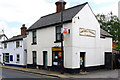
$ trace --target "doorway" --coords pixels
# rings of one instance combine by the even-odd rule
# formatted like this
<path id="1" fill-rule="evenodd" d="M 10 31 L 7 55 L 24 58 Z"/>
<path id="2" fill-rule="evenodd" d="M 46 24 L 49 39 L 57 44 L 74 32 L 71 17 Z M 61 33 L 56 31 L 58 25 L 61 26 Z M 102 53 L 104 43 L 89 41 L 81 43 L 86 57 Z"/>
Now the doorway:
<path id="1" fill-rule="evenodd" d="M 80 71 L 85 71 L 85 52 L 80 52 Z"/>
<path id="2" fill-rule="evenodd" d="M 37 55 L 36 51 L 33 51 L 33 67 L 36 68 L 37 62 Z"/>
<path id="3" fill-rule="evenodd" d="M 43 51 L 43 65 L 44 69 L 47 69 L 47 51 Z"/>
<path id="4" fill-rule="evenodd" d="M 3 63 L 9 63 L 9 53 L 3 53 Z"/>

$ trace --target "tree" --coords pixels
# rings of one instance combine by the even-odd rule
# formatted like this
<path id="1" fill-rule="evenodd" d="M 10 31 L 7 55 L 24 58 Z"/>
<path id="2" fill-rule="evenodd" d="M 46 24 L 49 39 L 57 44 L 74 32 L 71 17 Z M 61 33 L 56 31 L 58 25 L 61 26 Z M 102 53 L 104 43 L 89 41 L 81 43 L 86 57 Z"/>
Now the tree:
<path id="1" fill-rule="evenodd" d="M 113 15 L 113 13 L 111 12 L 106 15 L 102 14 L 97 14 L 96 17 L 97 18 L 99 23 L 100 23 L 100 27 L 104 30 L 111 34 L 113 37 L 113 41 L 118 42 L 116 43 L 120 42 L 120 21 L 117 16 Z"/>
<path id="2" fill-rule="evenodd" d="M 120 43 L 118 43 L 115 49 L 119 51 L 120 49 Z"/>

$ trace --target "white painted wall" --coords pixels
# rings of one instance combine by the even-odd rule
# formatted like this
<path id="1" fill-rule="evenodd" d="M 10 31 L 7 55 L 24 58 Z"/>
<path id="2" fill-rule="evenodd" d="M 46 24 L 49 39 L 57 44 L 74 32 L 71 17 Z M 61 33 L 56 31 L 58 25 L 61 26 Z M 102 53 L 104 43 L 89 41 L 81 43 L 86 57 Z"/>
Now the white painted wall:
<path id="1" fill-rule="evenodd" d="M 85 59 L 85 65 L 86 67 L 93 66 L 104 65 L 104 52 L 109 51 L 107 52 L 112 52 L 111 48 L 112 46 L 112 40 L 111 38 L 107 38 L 104 40 L 100 38 L 100 26 L 97 20 L 91 10 L 89 6 L 90 5 L 86 5 L 75 17 L 73 17 L 72 23 L 70 23 L 64 24 L 64 27 L 68 27 L 70 30 L 70 34 L 65 35 L 64 44 L 64 67 L 67 68 L 80 68 L 80 52 L 86 52 Z M 37 51 L 37 65 L 43 65 L 43 51 L 48 51 L 48 66 L 52 66 L 52 47 L 57 46 L 61 46 L 60 43 L 54 43 L 56 37 L 55 30 L 55 26 L 51 26 L 51 27 L 41 29 L 37 29 L 37 45 L 31 45 L 32 43 L 32 32 L 30 31 L 28 36 L 27 34 L 27 58 L 27 64 L 31 64 L 33 63 L 32 56 L 32 51 Z M 96 37 L 92 37 L 80 36 L 79 33 L 79 29 L 82 28 L 96 30 Z M 80 19 L 76 18 L 79 16 Z M 106 47 L 104 46 L 105 44 L 106 46 Z"/>
<path id="2" fill-rule="evenodd" d="M 23 53 L 24 57 L 23 55 L 24 60 L 23 61 L 26 66 L 27 62 L 27 38 L 23 38 L 23 51 L 24 49 Z"/>
<path id="3" fill-rule="evenodd" d="M 16 48 L 16 41 L 8 42 L 7 43 L 7 48 L 3 48 L 2 53 L 9 53 L 9 57 L 11 55 L 13 55 L 13 61 L 10 61 L 9 59 L 9 63 L 5 63 L 8 64 L 23 65 L 26 65 L 25 58 L 24 49 L 25 49 L 23 45 L 23 40 L 19 40 L 20 42 L 20 47 Z M 17 54 L 21 55 L 20 56 L 20 60 L 18 64 L 17 60 Z M 4 46 L 4 44 L 1 45 Z M 24 41 L 24 43 L 25 43 L 25 42 Z"/>
<path id="4" fill-rule="evenodd" d="M 6 40 L 8 39 L 4 36 L 2 36 L 2 38 L 0 40 L 0 63 L 2 63 L 2 48 L 3 50 L 2 43 L 1 42 L 5 40 Z"/>
<path id="5" fill-rule="evenodd" d="M 48 62 L 47 60 L 48 64 L 46 65 L 51 66 L 52 66 L 52 47 L 57 46 L 61 46 L 61 44 L 59 43 L 53 43 L 56 41 L 55 26 L 51 27 L 50 27 L 37 30 L 37 45 L 31 45 L 32 43 L 32 32 L 29 32 L 29 35 L 27 37 L 27 53 L 28 51 L 27 55 L 28 53 L 27 58 L 28 56 L 27 60 L 27 64 L 31 64 L 33 63 L 32 56 L 32 51 L 37 51 L 37 65 L 43 65 L 43 51 L 47 51 L 48 56 L 47 54 Z M 71 34 L 67 34 L 66 36 L 65 34 L 65 43 L 64 41 L 65 47 L 64 46 L 65 51 L 65 55 L 64 53 L 65 59 L 64 57 L 65 64 L 64 62 L 65 67 L 67 66 L 71 66 L 71 62 L 72 62 L 71 58 L 72 56 L 71 54 L 72 50 L 71 52 L 72 47 L 71 47 L 72 45 L 71 44 L 72 40 L 71 42 L 72 38 L 71 40 Z M 65 24 L 64 26 L 69 28 L 69 29 L 73 26 L 70 24 Z"/>
<path id="6" fill-rule="evenodd" d="M 73 49 L 72 53 L 73 57 L 72 56 L 73 61 L 72 59 L 72 66 L 70 67 L 75 68 L 80 68 L 80 52 L 86 52 L 85 57 L 85 67 L 96 66 L 100 65 L 104 65 L 104 54 L 105 50 L 112 52 L 111 48 L 112 49 L 111 45 L 112 47 L 112 41 L 111 39 L 107 39 L 106 37 L 105 42 L 103 40 L 101 43 L 100 32 L 100 26 L 93 13 L 90 8 L 88 4 L 73 18 L 73 23 L 72 21 L 73 25 L 72 28 L 73 32 L 72 41 L 72 51 Z M 79 29 L 82 28 L 94 30 L 96 31 L 96 37 L 94 37 L 80 36 L 79 33 L 80 32 Z M 108 46 L 104 47 L 103 46 L 107 45 L 108 43 Z M 78 15 L 80 19 L 77 19 Z M 108 47 L 110 48 L 107 48 Z"/>

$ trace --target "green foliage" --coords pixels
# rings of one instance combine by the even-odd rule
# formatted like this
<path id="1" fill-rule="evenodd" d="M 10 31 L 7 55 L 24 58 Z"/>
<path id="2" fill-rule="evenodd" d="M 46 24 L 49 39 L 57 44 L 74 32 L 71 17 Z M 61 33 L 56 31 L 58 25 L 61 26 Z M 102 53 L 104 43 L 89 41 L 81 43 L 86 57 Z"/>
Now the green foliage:
<path id="1" fill-rule="evenodd" d="M 116 47 L 116 50 L 120 50 L 120 43 L 118 43 Z"/>
<path id="2" fill-rule="evenodd" d="M 72 73 L 72 75 L 76 75 L 78 73 Z"/>
<path id="3" fill-rule="evenodd" d="M 113 13 L 111 12 L 109 13 L 108 14 L 108 15 L 101 14 L 97 14 L 96 17 L 97 18 L 99 23 L 100 23 L 100 27 L 104 30 L 111 34 L 112 36 L 113 34 L 113 41 L 118 42 L 116 43 L 120 42 L 120 21 L 117 16 L 113 15 Z"/>

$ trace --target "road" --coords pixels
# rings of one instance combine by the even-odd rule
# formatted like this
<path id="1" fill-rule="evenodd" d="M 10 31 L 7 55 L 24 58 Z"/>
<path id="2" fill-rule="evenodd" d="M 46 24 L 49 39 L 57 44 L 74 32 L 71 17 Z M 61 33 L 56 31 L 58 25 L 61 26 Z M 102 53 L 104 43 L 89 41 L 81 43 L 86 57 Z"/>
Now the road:
<path id="1" fill-rule="evenodd" d="M 25 72 L 14 70 L 2 68 L 2 78 L 52 78 L 52 77 L 38 74 L 36 74 Z"/>
<path id="2" fill-rule="evenodd" d="M 61 80 L 118 80 L 118 76 L 120 75 L 119 72 L 119 70 L 99 70 L 97 71 L 91 71 L 93 72 L 86 74 L 88 75 L 71 75 L 71 78 L 65 79 L 64 78 Z M 42 75 L 30 73 L 20 71 L 8 69 L 3 68 L 2 71 L 2 78 L 8 78 L 6 79 L 1 79 L 4 80 L 21 80 L 22 77 L 22 80 L 46 80 L 46 79 L 50 80 L 54 80 L 55 79 L 51 79 L 54 77 Z M 58 79 L 56 80 L 60 80 L 62 79 Z M 19 78 L 21 79 L 18 79 Z"/>

